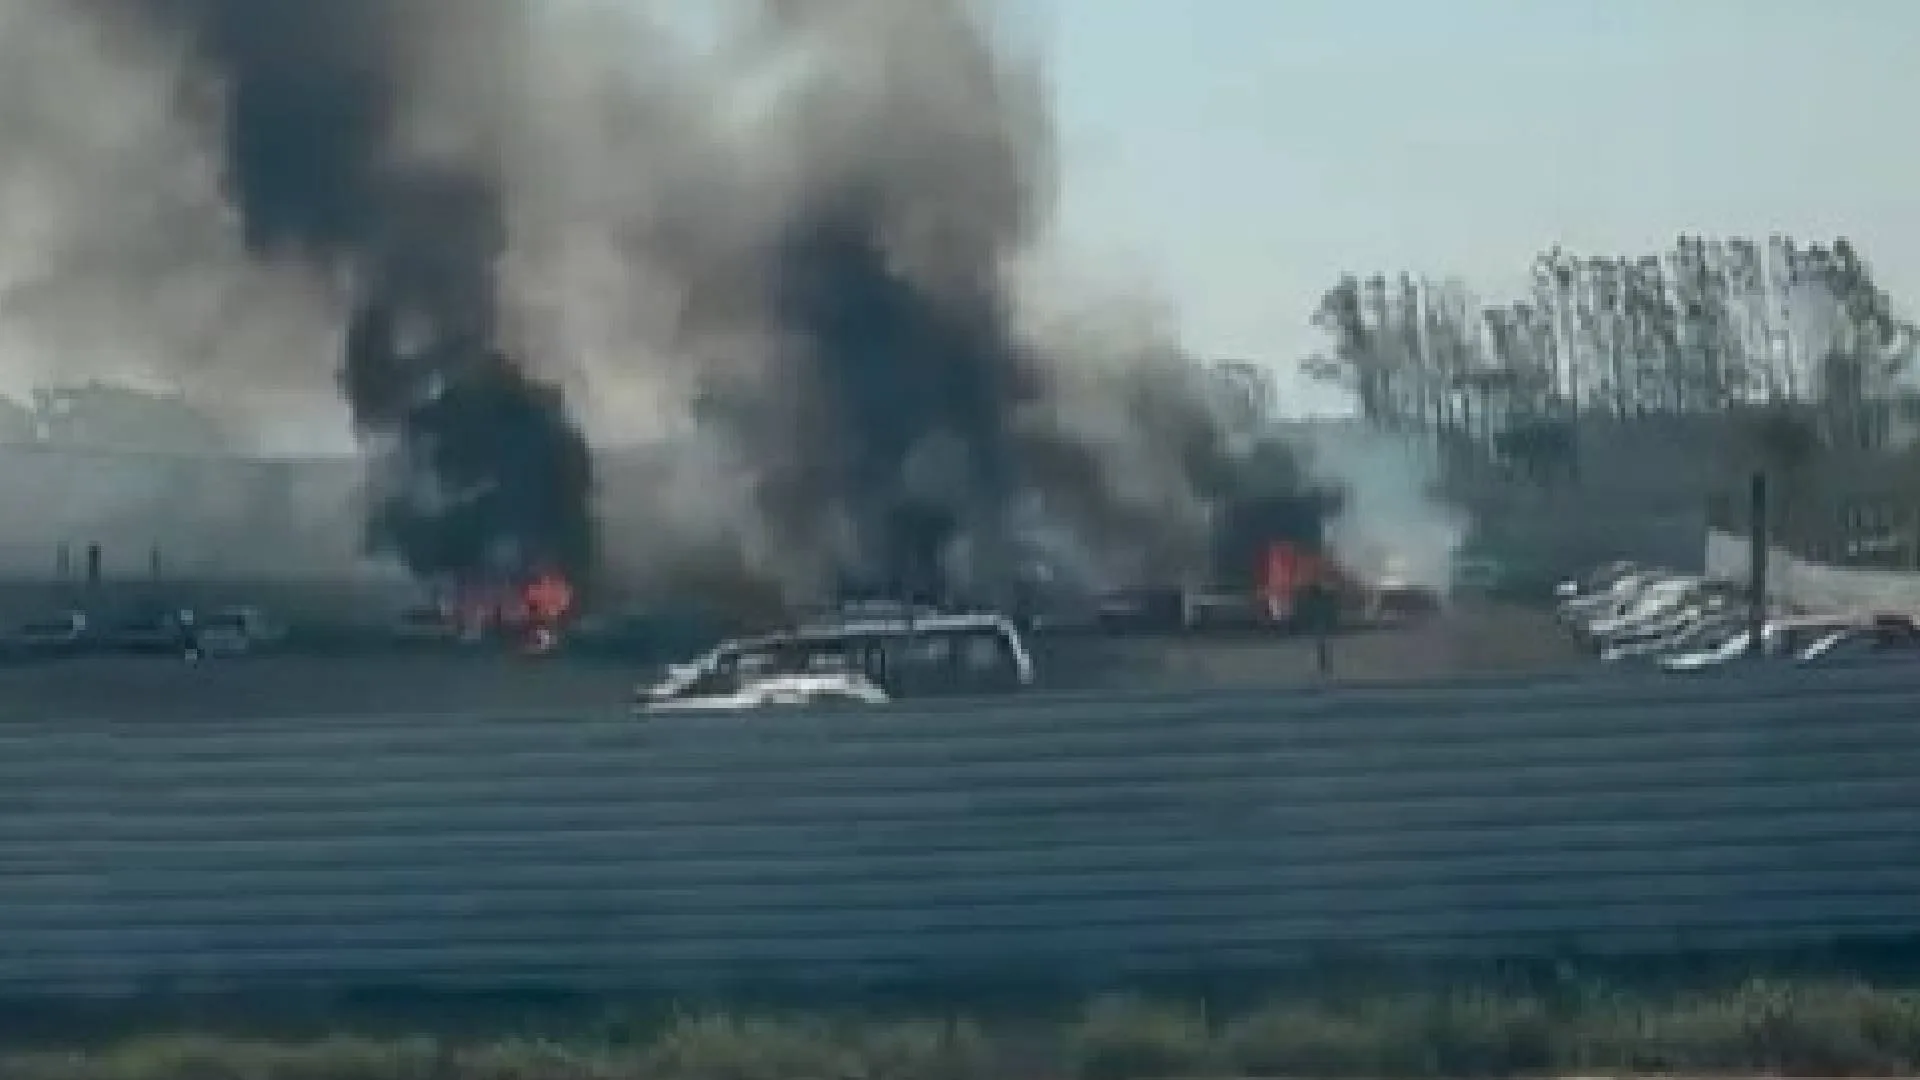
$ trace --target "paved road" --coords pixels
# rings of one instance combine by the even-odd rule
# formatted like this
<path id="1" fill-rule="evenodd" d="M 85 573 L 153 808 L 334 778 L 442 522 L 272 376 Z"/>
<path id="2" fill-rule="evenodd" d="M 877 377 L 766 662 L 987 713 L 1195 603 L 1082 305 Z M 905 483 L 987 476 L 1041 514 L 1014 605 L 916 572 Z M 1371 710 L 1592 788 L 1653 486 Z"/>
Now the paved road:
<path id="1" fill-rule="evenodd" d="M 79 717 L 149 720 L 390 713 L 529 712 L 551 709 L 557 714 L 622 707 L 642 672 L 639 665 L 577 658 L 415 654 L 342 658 L 280 656 L 208 661 L 196 667 L 168 658 L 84 658 L 0 667 L 0 718 L 67 714 Z M 1330 647 L 1335 677 L 1343 682 L 1550 670 L 1579 663 L 1579 657 L 1543 616 L 1508 612 L 1457 615 L 1429 626 L 1336 638 Z M 1318 680 L 1311 642 L 1252 639 L 1206 643 L 1135 641 L 1061 644 L 1041 651 L 1042 673 L 1066 688 L 1274 685 Z"/>

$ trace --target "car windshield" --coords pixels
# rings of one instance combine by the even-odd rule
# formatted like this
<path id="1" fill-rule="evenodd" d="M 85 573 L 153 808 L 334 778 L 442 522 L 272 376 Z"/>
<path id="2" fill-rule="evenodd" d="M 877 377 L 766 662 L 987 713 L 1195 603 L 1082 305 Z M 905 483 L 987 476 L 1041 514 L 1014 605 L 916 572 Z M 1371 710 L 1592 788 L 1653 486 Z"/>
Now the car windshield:
<path id="1" fill-rule="evenodd" d="M 1748 637 L 1748 628 L 1741 623 L 1732 622 L 1714 625 L 1692 644 L 1692 651 L 1718 654 L 1743 647 Z"/>
<path id="2" fill-rule="evenodd" d="M 1668 651 L 1683 652 L 1716 647 L 1739 630 L 1736 625 L 1719 621 L 1703 621 L 1688 626 L 1668 643 Z"/>

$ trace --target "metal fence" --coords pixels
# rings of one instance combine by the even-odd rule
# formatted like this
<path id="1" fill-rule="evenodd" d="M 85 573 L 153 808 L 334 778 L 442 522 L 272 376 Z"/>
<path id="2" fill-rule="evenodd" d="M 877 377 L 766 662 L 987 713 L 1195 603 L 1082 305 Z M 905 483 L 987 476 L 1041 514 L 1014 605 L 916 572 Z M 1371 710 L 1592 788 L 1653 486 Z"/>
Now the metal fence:
<path id="1" fill-rule="evenodd" d="M 0 994 L 92 994 L 290 984 L 696 990 L 722 984 L 899 978 L 1106 977 L 1278 966 L 1333 950 L 1463 956 L 1791 944 L 1920 933 L 1920 680 L 1877 668 L 1787 679 L 1622 683 L 1593 680 L 1435 688 L 1036 699 L 1021 705 L 637 722 L 624 717 L 414 717 L 168 724 L 10 724 L 0 727 Z"/>

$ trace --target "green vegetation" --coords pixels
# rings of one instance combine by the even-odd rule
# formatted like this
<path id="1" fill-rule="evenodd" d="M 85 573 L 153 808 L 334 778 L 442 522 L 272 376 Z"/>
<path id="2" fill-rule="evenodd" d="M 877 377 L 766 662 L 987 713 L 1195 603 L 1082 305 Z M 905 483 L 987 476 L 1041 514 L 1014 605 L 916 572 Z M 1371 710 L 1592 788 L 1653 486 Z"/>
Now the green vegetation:
<path id="1" fill-rule="evenodd" d="M 1363 994 L 1339 1000 L 1297 998 L 1219 1016 L 1199 1006 L 1140 998 L 1104 997 L 1069 1018 L 1004 1021 L 854 1019 L 786 1013 L 747 1018 L 719 1014 L 675 1015 L 657 1024 L 599 1020 L 562 1034 L 532 1034 L 516 1024 L 496 1027 L 512 1035 L 444 1034 L 337 1035 L 303 1041 L 208 1035 L 139 1035 L 86 1049 L 17 1051 L 0 1057 L 0 1076 L 18 1080 L 958 1080 L 1076 1076 L 1089 1080 L 1257 1077 L 1473 1077 L 1564 1074 L 1684 1074 L 1891 1075 L 1920 1069 L 1920 993 L 1842 981 L 1750 981 L 1727 989 L 1646 995 L 1582 985 L 1548 995 L 1475 991 Z"/>

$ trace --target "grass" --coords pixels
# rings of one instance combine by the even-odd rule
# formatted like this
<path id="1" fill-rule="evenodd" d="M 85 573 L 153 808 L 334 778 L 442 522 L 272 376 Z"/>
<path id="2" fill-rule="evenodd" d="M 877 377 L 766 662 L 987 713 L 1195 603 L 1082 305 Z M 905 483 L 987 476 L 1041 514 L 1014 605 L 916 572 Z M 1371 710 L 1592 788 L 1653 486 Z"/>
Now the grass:
<path id="1" fill-rule="evenodd" d="M 1750 980 L 1717 989 L 1644 994 L 1583 982 L 1548 993 L 1480 989 L 1287 997 L 1222 1015 L 1193 1002 L 1106 996 L 1067 1016 L 1016 1022 L 944 1018 L 905 1020 L 777 1012 L 747 1016 L 719 1012 L 672 1014 L 656 1021 L 608 1017 L 545 1034 L 502 1022 L 496 1032 L 341 1034 L 300 1038 L 159 1032 L 0 1054 L 0 1076 L 8 1080 L 991 1080 L 1077 1077 L 1081 1080 L 1158 1080 L 1245 1077 L 1426 1078 L 1617 1074 L 1733 1074 L 1884 1076 L 1920 1072 L 1920 991 L 1833 980 Z"/>

